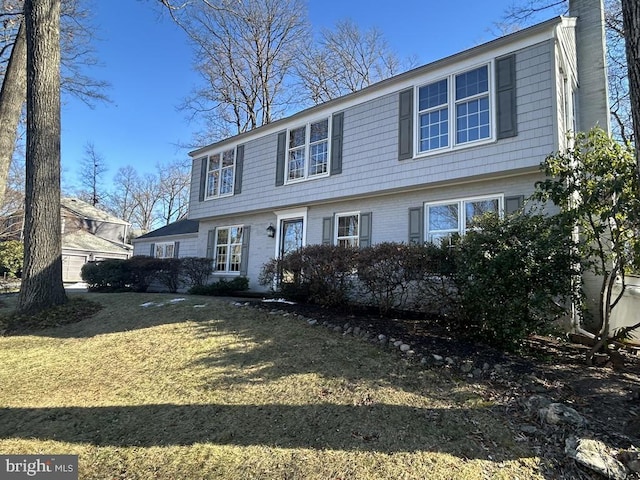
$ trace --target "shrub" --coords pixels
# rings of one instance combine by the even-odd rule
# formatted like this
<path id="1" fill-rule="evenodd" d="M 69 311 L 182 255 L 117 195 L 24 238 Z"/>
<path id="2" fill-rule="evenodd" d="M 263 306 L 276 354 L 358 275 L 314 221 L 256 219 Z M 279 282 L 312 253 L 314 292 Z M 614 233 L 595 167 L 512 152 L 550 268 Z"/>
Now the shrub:
<path id="1" fill-rule="evenodd" d="M 231 280 L 220 279 L 219 281 L 206 285 L 197 285 L 190 288 L 188 293 L 196 295 L 223 296 L 230 296 L 242 291 L 248 290 L 249 286 L 249 280 L 245 277 L 237 277 Z"/>
<path id="2" fill-rule="evenodd" d="M 122 291 L 126 290 L 130 279 L 129 271 L 126 264 L 126 260 L 122 259 L 107 259 L 99 261 L 85 263 L 81 270 L 81 277 L 87 284 L 89 291 L 97 292 L 118 291 Z"/>
<path id="3" fill-rule="evenodd" d="M 211 258 L 191 257 L 186 257 L 181 259 L 182 264 L 181 267 L 181 277 L 184 282 L 191 287 L 205 285 L 213 270 L 213 262 Z"/>
<path id="4" fill-rule="evenodd" d="M 169 290 L 169 292 L 174 293 L 179 289 L 182 269 L 182 263 L 181 259 L 175 258 L 164 258 L 162 259 L 158 259 L 159 261 L 152 274 L 151 275 L 152 279 L 155 279 Z"/>
<path id="5" fill-rule="evenodd" d="M 146 292 L 152 282 L 163 268 L 165 259 L 160 259 L 148 256 L 133 256 L 126 261 L 126 275 L 128 284 L 133 291 L 138 292 Z"/>
<path id="6" fill-rule="evenodd" d="M 272 285 L 289 298 L 325 306 L 341 306 L 349 303 L 350 294 L 354 285 L 357 249 L 326 245 L 310 245 L 289 253 L 279 260 L 273 260 L 264 266 L 260 278 L 261 285 Z"/>
<path id="7" fill-rule="evenodd" d="M 493 215 L 481 218 L 478 222 L 479 230 L 470 232 L 462 238 L 456 249 L 456 272 L 454 276 L 459 297 L 459 310 L 457 319 L 450 324 L 459 333 L 501 348 L 514 349 L 528 335 L 549 326 L 550 322 L 567 313 L 566 301 L 571 295 L 571 280 L 577 260 L 572 253 L 570 225 L 563 224 L 559 218 L 524 213 L 500 219 Z"/>
<path id="8" fill-rule="evenodd" d="M 24 247 L 23 243 L 16 240 L 8 240 L 0 243 L 0 274 L 2 275 L 6 274 L 11 277 L 19 277 L 21 274 L 23 263 Z"/>

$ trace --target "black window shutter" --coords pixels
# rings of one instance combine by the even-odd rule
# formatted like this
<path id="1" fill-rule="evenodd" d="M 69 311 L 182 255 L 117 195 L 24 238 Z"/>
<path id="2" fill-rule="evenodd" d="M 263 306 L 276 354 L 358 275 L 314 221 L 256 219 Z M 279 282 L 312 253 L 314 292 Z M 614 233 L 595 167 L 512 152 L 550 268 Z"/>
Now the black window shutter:
<path id="1" fill-rule="evenodd" d="M 179 258 L 179 252 L 180 242 L 178 241 L 177 240 L 174 244 L 174 258 Z"/>
<path id="2" fill-rule="evenodd" d="M 495 63 L 496 74 L 497 102 L 497 138 L 501 139 L 516 136 L 517 132 L 516 77 L 515 66 L 515 54 L 497 59 Z"/>
<path id="3" fill-rule="evenodd" d="M 412 208 L 409 208 L 409 225 L 408 240 L 410 244 L 419 244 L 423 243 L 423 224 L 424 218 L 423 207 L 416 207 Z"/>
<path id="4" fill-rule="evenodd" d="M 524 202 L 524 198 L 523 194 L 518 196 L 505 197 L 505 214 L 508 215 L 518 212 L 523 206 Z"/>
<path id="5" fill-rule="evenodd" d="M 199 188 L 199 201 L 204 201 L 205 195 L 206 183 L 207 165 L 208 161 L 208 157 L 205 156 L 200 159 L 201 165 L 200 181 Z"/>
<path id="6" fill-rule="evenodd" d="M 327 245 L 333 245 L 333 229 L 334 217 L 325 217 L 322 221 L 322 244 Z"/>
<path id="7" fill-rule="evenodd" d="M 215 230 L 209 230 L 208 232 L 207 241 L 206 254 L 206 258 L 208 258 L 212 259 L 214 255 Z"/>
<path id="8" fill-rule="evenodd" d="M 276 180 L 275 185 L 280 186 L 284 185 L 285 164 L 286 148 L 286 140 L 287 132 L 283 131 L 278 134 L 277 143 L 276 171 Z"/>
<path id="9" fill-rule="evenodd" d="M 366 213 L 360 213 L 359 238 L 359 248 L 365 248 L 371 246 L 371 235 L 372 219 L 372 215 L 371 211 Z"/>
<path id="10" fill-rule="evenodd" d="M 155 243 L 152 243 L 150 246 L 150 252 L 149 256 L 154 257 L 155 257 Z"/>
<path id="11" fill-rule="evenodd" d="M 399 131 L 398 148 L 399 160 L 409 159 L 413 157 L 413 88 L 406 90 L 399 93 Z"/>
<path id="12" fill-rule="evenodd" d="M 248 270 L 248 265 L 249 257 L 248 250 L 249 252 L 250 232 L 250 226 L 244 226 L 242 234 L 243 238 L 242 239 L 241 255 L 240 270 L 240 274 L 243 276 L 247 276 Z"/>
<path id="13" fill-rule="evenodd" d="M 333 114 L 332 119 L 331 157 L 330 171 L 330 175 L 334 175 L 342 173 L 342 162 L 343 140 L 343 130 L 344 112 Z"/>
<path id="14" fill-rule="evenodd" d="M 244 163 L 244 145 L 238 145 L 236 151 L 235 177 L 234 182 L 234 194 L 240 194 L 242 189 L 243 161 Z"/>

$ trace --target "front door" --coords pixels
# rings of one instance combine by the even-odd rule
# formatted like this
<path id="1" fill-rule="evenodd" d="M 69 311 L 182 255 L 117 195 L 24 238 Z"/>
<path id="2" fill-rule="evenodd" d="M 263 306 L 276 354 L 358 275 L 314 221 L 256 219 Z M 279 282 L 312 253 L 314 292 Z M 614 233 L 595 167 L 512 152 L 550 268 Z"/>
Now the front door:
<path id="1" fill-rule="evenodd" d="M 290 219 L 283 219 L 281 222 L 279 255 L 281 258 L 289 252 L 295 251 L 303 246 L 303 218 L 292 218 Z"/>

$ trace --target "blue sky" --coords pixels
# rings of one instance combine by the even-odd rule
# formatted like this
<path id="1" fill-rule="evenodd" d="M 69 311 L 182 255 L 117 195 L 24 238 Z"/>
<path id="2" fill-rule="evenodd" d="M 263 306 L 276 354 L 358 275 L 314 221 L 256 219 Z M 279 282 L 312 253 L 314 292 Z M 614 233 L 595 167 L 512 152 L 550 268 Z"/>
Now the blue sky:
<path id="1" fill-rule="evenodd" d="M 185 34 L 167 18 L 162 16 L 152 5 L 157 0 L 93 0 L 94 23 L 97 37 L 96 53 L 101 65 L 90 72 L 92 76 L 108 81 L 112 87 L 106 92 L 113 103 L 97 105 L 93 110 L 78 100 L 66 97 L 62 109 L 62 149 L 63 187 L 68 188 L 77 183 L 77 165 L 85 156 L 85 146 L 91 142 L 109 169 L 104 177 L 109 183 L 120 166 L 132 165 L 139 173 L 154 172 L 156 164 L 187 158 L 189 149 L 181 149 L 175 145 L 187 143 L 198 128 L 177 107 L 199 81 L 192 71 L 192 55 Z M 506 9 L 514 0 L 494 0 L 487 2 L 472 0 L 457 1 L 415 0 L 391 1 L 367 0 L 308 0 L 309 17 L 314 29 L 333 26 L 338 20 L 350 18 L 364 30 L 374 26 L 382 30 L 391 47 L 403 57 L 414 56 L 423 64 L 466 49 L 495 37 L 494 23 L 501 19 Z"/>

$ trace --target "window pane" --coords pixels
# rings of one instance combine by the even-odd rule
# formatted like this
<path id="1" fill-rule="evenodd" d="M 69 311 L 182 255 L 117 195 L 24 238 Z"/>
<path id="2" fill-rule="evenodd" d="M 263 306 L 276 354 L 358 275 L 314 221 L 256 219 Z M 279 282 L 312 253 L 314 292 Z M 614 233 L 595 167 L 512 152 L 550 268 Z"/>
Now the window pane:
<path id="1" fill-rule="evenodd" d="M 230 231 L 231 233 L 230 238 L 230 242 L 231 244 L 240 243 L 242 242 L 242 231 L 243 231 L 242 227 L 232 227 Z"/>
<path id="2" fill-rule="evenodd" d="M 288 172 L 288 179 L 295 179 L 304 177 L 305 152 L 303 147 L 302 149 L 293 150 L 289 152 Z"/>
<path id="3" fill-rule="evenodd" d="M 483 93 L 488 91 L 488 66 L 484 66 L 456 76 L 456 100 L 459 100 Z"/>
<path id="4" fill-rule="evenodd" d="M 351 216 L 338 217 L 338 236 L 340 237 L 358 235 L 358 215 L 351 215 Z"/>
<path id="5" fill-rule="evenodd" d="M 235 149 L 232 149 L 227 151 L 223 152 L 222 166 L 225 167 L 229 166 L 233 166 L 234 162 L 235 153 Z"/>
<path id="6" fill-rule="evenodd" d="M 458 203 L 453 204 L 430 206 L 428 210 L 428 231 L 458 230 Z"/>
<path id="7" fill-rule="evenodd" d="M 220 244 L 224 244 L 228 243 L 229 233 L 228 229 L 218 229 L 217 232 L 217 243 Z"/>
<path id="8" fill-rule="evenodd" d="M 219 171 L 208 172 L 207 184 L 207 188 L 206 197 L 212 197 L 218 195 L 218 187 Z"/>
<path id="9" fill-rule="evenodd" d="M 328 119 L 320 122 L 315 123 L 311 124 L 310 137 L 310 141 L 311 143 L 326 139 L 328 138 Z"/>
<path id="10" fill-rule="evenodd" d="M 231 248 L 231 253 L 230 260 L 229 271 L 234 272 L 240 272 L 241 256 L 241 245 L 234 245 L 229 248 Z"/>
<path id="11" fill-rule="evenodd" d="M 220 195 L 232 193 L 233 191 L 234 171 L 234 167 L 231 167 L 222 169 L 222 176 L 220 186 Z"/>
<path id="12" fill-rule="evenodd" d="M 420 151 L 425 151 L 448 146 L 448 107 L 440 110 L 434 111 L 420 116 Z"/>
<path id="13" fill-rule="evenodd" d="M 328 146 L 327 142 L 322 142 L 311 146 L 310 150 L 311 160 L 309 175 L 316 175 L 326 173 L 327 170 Z"/>
<path id="14" fill-rule="evenodd" d="M 488 200 L 471 201 L 465 202 L 465 214 L 466 228 L 470 228 L 473 227 L 473 222 L 475 218 L 481 216 L 486 213 L 490 212 L 494 213 L 498 213 L 498 199 L 486 199 Z"/>
<path id="15" fill-rule="evenodd" d="M 208 171 L 213 171 L 218 169 L 220 165 L 220 156 L 221 155 L 217 154 L 209 157 L 209 162 Z"/>
<path id="16" fill-rule="evenodd" d="M 456 107 L 456 138 L 457 144 L 489 137 L 490 132 L 489 125 L 489 104 L 488 97 L 483 97 L 458 104 Z"/>
<path id="17" fill-rule="evenodd" d="M 301 146 L 305 144 L 306 127 L 301 127 L 290 131 L 289 148 L 293 148 Z"/>
<path id="18" fill-rule="evenodd" d="M 164 257 L 167 258 L 173 258 L 174 254 L 174 245 L 172 244 L 167 244 L 165 247 Z"/>
<path id="19" fill-rule="evenodd" d="M 445 79 L 438 82 L 428 85 L 419 88 L 419 110 L 422 111 L 442 105 L 446 104 L 448 100 L 447 85 L 447 80 Z"/>

